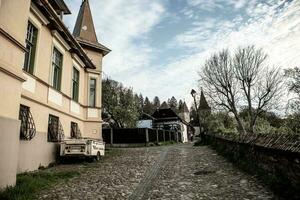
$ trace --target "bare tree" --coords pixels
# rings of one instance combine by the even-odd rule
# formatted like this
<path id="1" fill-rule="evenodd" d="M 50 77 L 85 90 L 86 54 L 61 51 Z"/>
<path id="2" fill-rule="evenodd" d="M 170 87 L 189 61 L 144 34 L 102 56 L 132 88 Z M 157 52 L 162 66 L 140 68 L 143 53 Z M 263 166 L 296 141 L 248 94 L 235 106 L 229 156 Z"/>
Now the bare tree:
<path id="1" fill-rule="evenodd" d="M 211 58 L 207 60 L 204 66 L 203 70 L 201 74 L 201 80 L 204 87 L 206 89 L 209 91 L 208 94 L 213 101 L 219 106 L 223 107 L 233 113 L 237 122 L 239 132 L 244 133 L 245 131 L 244 127 L 240 118 L 239 118 L 237 106 L 238 99 L 238 95 L 237 80 L 235 77 L 234 69 L 234 65 L 232 65 L 232 61 L 229 54 L 229 50 L 224 50 L 220 52 L 215 54 Z"/>
<path id="2" fill-rule="evenodd" d="M 204 68 L 201 74 L 202 83 L 205 85 L 211 95 L 210 96 L 217 105 L 222 107 L 233 113 L 238 125 L 238 131 L 244 134 L 246 130 L 252 133 L 255 131 L 255 124 L 258 117 L 264 110 L 268 109 L 272 106 L 277 104 L 273 103 L 281 93 L 282 83 L 282 77 L 278 69 L 273 68 L 269 69 L 265 64 L 267 56 L 261 49 L 257 49 L 253 46 L 249 46 L 244 48 L 239 48 L 233 56 L 230 56 L 228 50 L 224 50 L 219 53 L 214 55 L 205 63 Z M 246 129 L 239 116 L 238 109 L 242 104 L 246 104 L 246 108 L 249 116 L 249 124 Z"/>
<path id="3" fill-rule="evenodd" d="M 290 110 L 291 108 L 292 113 L 300 113 L 300 68 L 296 67 L 288 69 L 285 70 L 285 78 L 287 78 L 287 82 L 288 90 L 293 93 L 293 96 L 295 97 L 290 98 L 287 105 L 287 110 Z"/>
<path id="4" fill-rule="evenodd" d="M 267 54 L 264 53 L 262 49 L 257 49 L 253 46 L 249 46 L 244 48 L 239 48 L 233 58 L 233 63 L 235 71 L 235 75 L 241 87 L 243 94 L 243 99 L 247 104 L 247 109 L 249 117 L 249 124 L 248 131 L 252 133 L 254 132 L 255 123 L 258 116 L 265 109 L 267 109 L 271 102 L 273 100 L 280 94 L 281 90 L 281 85 L 282 79 L 279 72 L 279 69 L 268 69 L 265 64 L 267 58 Z"/>

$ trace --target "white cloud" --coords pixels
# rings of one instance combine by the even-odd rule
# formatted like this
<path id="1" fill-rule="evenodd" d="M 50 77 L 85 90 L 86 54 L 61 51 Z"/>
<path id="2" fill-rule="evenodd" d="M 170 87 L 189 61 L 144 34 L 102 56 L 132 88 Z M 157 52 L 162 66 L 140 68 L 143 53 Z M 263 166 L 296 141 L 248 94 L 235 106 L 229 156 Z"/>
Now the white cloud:
<path id="1" fill-rule="evenodd" d="M 291 64 L 296 64 L 300 62 L 300 56 L 295 61 L 295 57 L 300 55 L 299 49 L 300 35 L 300 1 L 295 1 L 290 4 L 286 4 L 285 7 L 279 8 L 283 5 L 282 1 L 274 5 L 262 4 L 257 4 L 257 6 L 252 9 L 251 16 L 245 24 L 241 24 L 241 20 L 239 15 L 234 21 L 220 21 L 216 22 L 210 19 L 206 22 L 209 25 L 204 25 L 200 23 L 195 25 L 189 30 L 177 36 L 172 43 L 178 45 L 189 48 L 202 50 L 204 46 L 206 51 L 213 49 L 215 51 L 224 48 L 228 48 L 232 49 L 244 45 L 254 44 L 265 49 L 269 53 L 272 64 L 282 65 Z"/>
<path id="2" fill-rule="evenodd" d="M 177 60 L 173 63 L 170 63 L 167 68 L 173 72 L 168 74 L 164 80 L 166 82 L 173 80 L 177 80 L 173 86 L 176 90 L 181 91 L 180 94 L 183 97 L 188 97 L 188 92 L 191 88 L 196 86 L 195 80 L 199 79 L 196 72 L 200 70 L 201 64 L 205 61 L 212 52 L 216 52 L 224 48 L 234 49 L 240 46 L 251 45 L 253 44 L 264 49 L 269 55 L 269 64 L 286 68 L 288 67 L 299 66 L 300 60 L 300 1 L 295 1 L 289 4 L 279 1 L 277 3 L 271 4 L 257 4 L 253 8 L 250 18 L 245 23 L 239 15 L 232 21 L 217 21 L 209 18 L 207 21 L 194 23 L 192 27 L 184 33 L 177 35 L 171 44 L 172 47 L 179 46 L 190 49 L 197 53 L 181 60 Z M 192 99 L 190 97 L 187 102 L 192 103 Z"/>
<path id="3" fill-rule="evenodd" d="M 224 3 L 234 9 L 244 9 L 244 13 L 238 12 L 233 20 L 222 20 L 211 17 L 193 21 L 189 29 L 178 35 L 174 39 L 169 45 L 170 49 L 186 50 L 186 54 L 175 56 L 166 64 L 160 64 L 160 66 L 152 66 L 151 60 L 161 60 L 165 62 L 163 57 L 154 57 L 158 47 L 151 46 L 148 42 L 148 33 L 158 26 L 162 27 L 163 23 L 159 24 L 165 17 L 170 15 L 160 0 L 133 0 L 129 1 L 117 0 L 90 0 L 95 23 L 100 42 L 112 49 L 111 53 L 104 58 L 104 72 L 128 86 L 133 86 L 134 90 L 152 98 L 158 95 L 163 101 L 172 96 L 184 99 L 191 105 L 192 99 L 189 93 L 192 88 L 197 88 L 198 73 L 201 65 L 208 57 L 212 53 L 224 48 L 233 49 L 241 45 L 254 44 L 265 49 L 270 56 L 271 64 L 287 67 L 299 66 L 300 60 L 300 1 L 287 2 L 276 0 L 270 0 L 265 3 L 259 3 L 255 0 L 246 1 L 226 0 L 215 0 L 211 1 L 197 0 L 187 0 L 189 6 L 199 7 L 211 11 Z M 71 5 L 74 16 L 66 19 L 74 23 L 81 0 L 77 0 Z M 191 18 L 195 19 L 195 13 L 186 8 L 181 11 Z M 164 23 L 171 24 L 171 20 Z M 175 19 L 178 20 L 178 14 Z"/>
<path id="4" fill-rule="evenodd" d="M 98 39 L 101 43 L 112 49 L 112 52 L 105 57 L 103 61 L 104 71 L 113 77 L 117 76 L 119 78 L 123 76 L 121 75 L 124 71 L 148 65 L 151 58 L 152 47 L 145 43 L 147 37 L 147 33 L 149 33 L 155 25 L 157 25 L 163 16 L 165 9 L 159 0 L 147 0 L 143 1 L 135 0 L 128 1 L 120 0 L 100 0 L 102 1 L 91 0 L 90 3 Z M 74 15 L 66 18 L 67 24 L 74 24 L 75 22 L 81 0 L 75 0 L 70 6 Z M 143 41 L 143 43 L 136 42 L 138 41 Z"/>

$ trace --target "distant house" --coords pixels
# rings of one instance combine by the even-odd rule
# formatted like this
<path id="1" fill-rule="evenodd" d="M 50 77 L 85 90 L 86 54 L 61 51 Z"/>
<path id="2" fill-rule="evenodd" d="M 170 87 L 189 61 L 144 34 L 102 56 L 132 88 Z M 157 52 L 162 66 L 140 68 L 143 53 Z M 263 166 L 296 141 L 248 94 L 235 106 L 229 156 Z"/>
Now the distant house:
<path id="1" fill-rule="evenodd" d="M 182 135 L 182 139 L 181 137 L 182 142 L 188 142 L 190 137 L 192 134 L 193 127 L 192 126 L 189 122 L 189 111 L 185 103 L 183 105 L 179 110 L 179 114 L 175 114 L 177 113 L 169 107 L 166 102 L 163 102 L 159 109 L 156 110 L 152 115 L 152 117 L 156 119 L 153 122 L 153 128 L 160 129 L 169 130 L 180 131 Z"/>
<path id="2" fill-rule="evenodd" d="M 150 115 L 146 113 L 143 113 L 139 120 L 138 119 L 137 126 L 139 128 L 153 128 L 153 121 L 156 119 Z"/>

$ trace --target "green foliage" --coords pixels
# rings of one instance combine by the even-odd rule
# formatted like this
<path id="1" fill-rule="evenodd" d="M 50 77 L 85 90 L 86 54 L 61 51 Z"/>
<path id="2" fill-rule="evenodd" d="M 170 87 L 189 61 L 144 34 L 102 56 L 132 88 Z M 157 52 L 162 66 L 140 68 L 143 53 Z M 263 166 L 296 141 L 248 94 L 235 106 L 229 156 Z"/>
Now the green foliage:
<path id="1" fill-rule="evenodd" d="M 219 112 L 217 113 L 212 113 L 208 118 L 207 122 L 208 129 L 210 132 L 214 132 L 231 133 L 229 132 L 234 133 L 237 131 L 235 127 L 236 127 L 234 119 L 226 113 L 224 112 Z"/>
<path id="2" fill-rule="evenodd" d="M 284 123 L 284 120 L 277 115 L 276 113 L 267 111 L 261 111 L 257 117 L 266 120 L 269 124 L 271 126 L 277 128 L 281 127 Z M 248 108 L 242 108 L 240 112 L 239 111 L 239 115 L 244 121 L 244 122 L 248 123 L 249 120 L 249 117 Z M 253 112 L 257 112 L 253 109 L 252 110 Z M 249 124 L 247 124 L 246 128 L 247 126 L 248 128 Z M 256 123 L 257 125 L 257 122 Z"/>
<path id="3" fill-rule="evenodd" d="M 271 126 L 269 122 L 266 120 L 262 118 L 258 118 L 256 122 L 255 128 L 255 132 L 257 133 L 266 134 L 274 134 L 276 132 L 276 128 Z"/>
<path id="4" fill-rule="evenodd" d="M 176 112 L 177 112 L 178 108 L 178 104 L 177 99 L 173 96 L 172 95 L 171 99 L 168 100 L 168 104 L 170 107 L 171 108 Z"/>
<path id="5" fill-rule="evenodd" d="M 122 84 L 110 79 L 107 79 L 102 81 L 102 106 L 103 116 L 106 116 L 109 120 L 111 126 L 116 127 L 136 127 L 136 121 L 138 120 L 139 116 L 140 99 L 133 93 L 132 88 L 125 88 Z"/>
<path id="6" fill-rule="evenodd" d="M 146 97 L 144 103 L 144 107 L 143 112 L 148 114 L 151 115 L 152 115 L 154 111 L 155 111 L 154 106 L 150 101 L 148 98 L 149 97 Z"/>
<path id="7" fill-rule="evenodd" d="M 157 96 L 155 96 L 153 100 L 153 104 L 154 108 L 155 109 L 159 108 L 161 104 L 160 101 L 159 97 Z"/>
<path id="8" fill-rule="evenodd" d="M 62 171 L 60 172 L 40 171 L 38 172 L 21 174 L 17 176 L 17 182 L 15 187 L 10 187 L 6 189 L 6 190 L 0 193 L 0 199 L 7 200 L 26 200 L 35 199 L 35 196 L 37 192 L 63 180 L 67 180 L 74 177 L 79 175 L 81 173 L 74 171 Z"/>
<path id="9" fill-rule="evenodd" d="M 295 114 L 288 115 L 286 119 L 285 120 L 285 126 L 292 130 L 295 133 L 299 134 L 300 132 L 300 113 L 293 113 Z"/>
<path id="10" fill-rule="evenodd" d="M 277 135 L 278 134 L 294 134 L 295 133 L 292 129 L 285 125 L 284 125 L 280 127 L 276 130 Z"/>
<path id="11" fill-rule="evenodd" d="M 255 126 L 255 133 L 266 134 L 300 134 L 300 114 L 289 115 L 286 119 L 282 119 L 273 113 L 264 112 L 261 116 L 257 118 Z M 235 120 L 230 116 L 226 113 L 222 112 L 217 112 L 219 113 L 214 113 L 209 116 L 208 121 L 208 129 L 210 132 L 217 133 L 217 132 L 225 134 L 236 134 L 238 133 L 236 129 Z M 249 122 L 247 116 L 242 112 L 241 114 L 243 121 L 244 126 L 247 127 Z M 275 124 L 276 121 L 279 124 Z"/>

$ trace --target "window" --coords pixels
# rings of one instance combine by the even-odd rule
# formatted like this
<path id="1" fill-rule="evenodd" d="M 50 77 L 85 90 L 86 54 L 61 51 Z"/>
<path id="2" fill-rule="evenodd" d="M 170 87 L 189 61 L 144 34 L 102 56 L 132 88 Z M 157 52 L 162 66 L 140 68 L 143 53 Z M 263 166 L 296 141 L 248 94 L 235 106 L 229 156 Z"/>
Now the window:
<path id="1" fill-rule="evenodd" d="M 52 60 L 53 72 L 53 80 L 52 85 L 55 89 L 60 91 L 61 89 L 61 81 L 62 69 L 63 55 L 55 48 L 54 47 Z"/>
<path id="2" fill-rule="evenodd" d="M 34 63 L 36 50 L 37 38 L 38 29 L 31 24 L 33 23 L 28 22 L 27 30 L 26 45 L 27 52 L 25 54 L 25 59 L 24 63 L 23 70 L 31 74 L 33 74 L 34 70 Z"/>
<path id="3" fill-rule="evenodd" d="M 77 102 L 78 102 L 79 92 L 79 71 L 74 67 L 73 68 L 72 86 L 72 99 Z"/>
<path id="4" fill-rule="evenodd" d="M 81 138 L 81 133 L 77 123 L 73 122 L 71 122 L 71 138 Z"/>
<path id="5" fill-rule="evenodd" d="M 60 142 L 64 137 L 63 127 L 62 126 L 59 120 L 59 117 L 53 115 L 49 115 L 48 128 L 48 142 Z"/>
<path id="6" fill-rule="evenodd" d="M 21 120 L 20 135 L 20 139 L 27 140 L 31 140 L 35 136 L 36 132 L 35 124 L 33 120 L 33 118 L 30 112 L 30 108 L 26 106 L 22 105 L 20 105 L 19 118 L 20 122 Z"/>
<path id="7" fill-rule="evenodd" d="M 91 78 L 90 80 L 89 89 L 89 106 L 94 107 L 95 107 L 96 103 L 96 80 L 95 78 Z"/>

